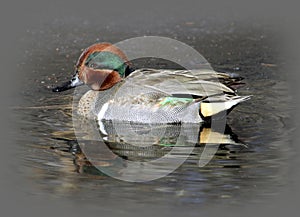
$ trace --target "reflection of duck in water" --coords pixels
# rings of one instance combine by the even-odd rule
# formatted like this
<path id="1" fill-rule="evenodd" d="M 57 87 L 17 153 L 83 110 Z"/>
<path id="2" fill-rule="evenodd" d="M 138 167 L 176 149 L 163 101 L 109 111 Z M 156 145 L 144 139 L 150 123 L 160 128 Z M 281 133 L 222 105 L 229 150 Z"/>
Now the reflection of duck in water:
<path id="1" fill-rule="evenodd" d="M 103 171 L 107 170 L 111 173 L 117 174 L 122 173 L 123 169 L 127 167 L 128 162 L 140 162 L 142 167 L 143 163 L 155 162 L 155 160 L 164 157 L 167 163 L 173 163 L 172 159 L 179 159 L 191 155 L 198 158 L 198 164 L 201 165 L 208 163 L 213 157 L 217 151 L 228 147 L 243 148 L 244 146 L 234 133 L 233 133 L 228 125 L 220 132 L 212 130 L 209 126 L 198 124 L 159 124 L 155 125 L 131 123 L 127 122 L 114 123 L 110 121 L 103 121 L 102 129 L 99 130 L 98 125 L 95 121 L 89 121 L 79 120 L 74 126 L 79 129 L 82 137 L 76 137 L 80 146 L 76 145 L 72 147 L 75 154 L 75 162 L 78 172 L 97 174 L 103 174 Z M 161 168 L 168 166 L 164 163 Z"/>
<path id="2" fill-rule="evenodd" d="M 224 111 L 229 111 L 237 104 L 248 99 L 248 96 L 238 96 L 233 88 L 241 78 L 235 74 L 221 73 L 206 69 L 188 70 L 177 70 L 143 69 L 133 70 L 124 53 L 116 47 L 107 43 L 102 43 L 93 45 L 84 50 L 79 59 L 76 65 L 76 72 L 72 80 L 59 87 L 52 89 L 56 92 L 63 91 L 83 84 L 87 84 L 92 89 L 83 95 L 79 102 L 78 109 L 78 113 L 83 116 L 94 119 L 104 120 L 131 121 L 141 123 L 198 123 L 214 115 Z"/>

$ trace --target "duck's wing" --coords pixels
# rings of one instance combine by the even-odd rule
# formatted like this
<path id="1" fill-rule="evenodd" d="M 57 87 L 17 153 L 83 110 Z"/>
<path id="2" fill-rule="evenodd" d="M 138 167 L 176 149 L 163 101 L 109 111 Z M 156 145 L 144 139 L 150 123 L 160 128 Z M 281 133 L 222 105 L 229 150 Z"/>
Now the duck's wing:
<path id="1" fill-rule="evenodd" d="M 231 94 L 235 95 L 235 90 L 224 84 L 234 82 L 239 78 L 234 74 L 221 73 L 211 70 L 168 70 L 146 69 L 139 69 L 131 73 L 126 79 L 126 83 L 128 82 L 134 85 L 142 86 L 147 87 L 154 90 L 165 93 L 168 95 L 192 95 L 204 97 L 224 93 Z"/>

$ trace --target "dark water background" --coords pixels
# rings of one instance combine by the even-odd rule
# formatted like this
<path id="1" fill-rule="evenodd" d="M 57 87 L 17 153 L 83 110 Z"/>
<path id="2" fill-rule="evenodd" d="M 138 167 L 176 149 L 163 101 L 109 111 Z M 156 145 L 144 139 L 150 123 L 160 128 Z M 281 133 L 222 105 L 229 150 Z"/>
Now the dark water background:
<path id="1" fill-rule="evenodd" d="M 19 154 L 22 162 L 18 169 L 30 187 L 22 190 L 29 194 L 42 195 L 51 198 L 63 198 L 71 201 L 88 204 L 92 207 L 101 205 L 104 210 L 129 213 L 137 207 L 167 207 L 171 210 L 180 207 L 190 214 L 196 214 L 195 209 L 186 209 L 190 207 L 197 208 L 219 205 L 231 207 L 244 206 L 250 203 L 256 204 L 270 200 L 287 185 L 288 161 L 290 154 L 290 134 L 292 130 L 290 108 L 291 99 L 289 95 L 285 70 L 286 60 L 282 52 L 284 45 L 280 33 L 275 29 L 267 25 L 244 24 L 232 22 L 215 23 L 205 19 L 201 21 L 185 20 L 170 21 L 151 26 L 141 26 L 119 29 L 114 24 L 98 26 L 88 22 L 77 23 L 73 21 L 67 24 L 54 21 L 38 29 L 30 29 L 21 41 L 24 45 L 23 60 L 19 65 L 19 70 L 27 74 L 20 91 L 23 101 L 13 109 L 17 122 L 16 142 L 20 148 Z M 173 38 L 188 44 L 200 52 L 211 64 L 215 70 L 237 72 L 245 78 L 246 86 L 239 90 L 239 95 L 253 95 L 252 99 L 238 106 L 228 117 L 228 123 L 234 133 L 247 144 L 247 148 L 240 147 L 219 149 L 216 155 L 208 165 L 202 168 L 197 167 L 197 158 L 191 157 L 178 169 L 166 177 L 146 183 L 131 183 L 116 180 L 110 177 L 77 172 L 73 161 L 74 157 L 68 150 L 74 139 L 71 113 L 72 91 L 57 94 L 50 91 L 52 87 L 70 78 L 73 73 L 73 67 L 82 49 L 93 43 L 106 41 L 112 43 L 141 35 L 155 35 Z M 159 68 L 168 67 L 163 63 L 147 61 L 141 65 Z M 122 203 L 121 210 L 114 210 Z"/>

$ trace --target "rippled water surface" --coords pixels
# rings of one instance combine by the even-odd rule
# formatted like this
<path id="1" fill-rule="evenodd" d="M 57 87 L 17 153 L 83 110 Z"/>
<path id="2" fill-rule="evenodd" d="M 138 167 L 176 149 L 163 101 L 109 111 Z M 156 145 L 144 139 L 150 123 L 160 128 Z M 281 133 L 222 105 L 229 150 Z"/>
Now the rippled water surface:
<path id="1" fill-rule="evenodd" d="M 246 28 L 234 24 L 212 27 L 192 22 L 179 22 L 168 27 L 160 26 L 154 31 L 135 29 L 131 31 L 115 31 L 110 25 L 104 28 L 85 25 L 83 30 L 73 26 L 66 26 L 55 23 L 39 30 L 29 30 L 27 36 L 22 39 L 26 47 L 23 60 L 19 67 L 27 76 L 21 91 L 23 102 L 13 110 L 18 120 L 19 131 L 16 140 L 21 150 L 22 162 L 22 172 L 31 186 L 31 193 L 53 197 L 61 197 L 70 200 L 85 202 L 93 205 L 108 204 L 107 209 L 114 209 L 114 204 L 127 203 L 142 207 L 147 205 L 172 207 L 192 205 L 201 206 L 220 204 L 228 206 L 249 203 L 257 203 L 268 200 L 278 193 L 286 184 L 287 160 L 289 156 L 289 134 L 291 130 L 289 108 L 289 97 L 287 87 L 284 58 L 281 57 L 280 40 L 273 31 L 267 28 L 251 26 Z M 93 43 L 100 41 L 117 42 L 124 39 L 146 34 L 161 35 L 177 39 L 195 48 L 209 61 L 215 70 L 237 72 L 245 78 L 246 85 L 238 91 L 240 95 L 253 95 L 250 100 L 238 106 L 227 118 L 227 135 L 236 138 L 244 144 L 222 144 L 218 149 L 212 160 L 204 167 L 198 167 L 199 158 L 206 144 L 197 144 L 190 156 L 178 169 L 163 178 L 143 183 L 135 183 L 116 180 L 100 172 L 88 163 L 78 149 L 72 121 L 72 104 L 73 90 L 60 93 L 52 93 L 50 88 L 70 78 L 73 73 L 73 66 L 82 49 Z M 148 159 L 164 152 L 139 151 L 119 144 L 112 137 L 107 139 L 118 154 L 132 160 L 141 160 L 141 156 Z M 111 155 L 100 152 L 100 159 L 96 160 L 103 168 L 116 163 Z M 161 68 L 169 67 L 168 63 L 147 60 L 137 63 L 143 66 Z M 165 151 L 172 146 L 159 146 Z M 204 130 L 199 128 L 196 133 L 201 134 Z M 136 143 L 138 139 L 130 138 Z M 180 151 L 177 158 L 182 157 Z"/>

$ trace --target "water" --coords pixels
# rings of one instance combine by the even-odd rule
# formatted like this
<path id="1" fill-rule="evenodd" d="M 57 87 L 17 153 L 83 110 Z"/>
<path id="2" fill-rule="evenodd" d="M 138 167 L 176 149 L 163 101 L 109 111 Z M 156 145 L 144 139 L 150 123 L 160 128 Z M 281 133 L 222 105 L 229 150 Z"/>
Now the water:
<path id="1" fill-rule="evenodd" d="M 272 29 L 265 27 L 234 25 L 234 24 L 210 26 L 206 24 L 188 23 L 181 22 L 168 28 L 162 25 L 150 33 L 175 38 L 192 46 L 208 59 L 215 70 L 237 72 L 245 78 L 246 85 L 238 91 L 240 95 L 254 95 L 250 100 L 240 105 L 228 116 L 227 121 L 231 136 L 236 136 L 247 146 L 228 144 L 219 146 L 217 152 L 207 166 L 201 168 L 197 164 L 204 145 L 198 144 L 188 159 L 176 170 L 163 178 L 143 183 L 134 183 L 117 180 L 103 174 L 91 166 L 77 149 L 72 120 L 72 91 L 60 93 L 52 93 L 51 88 L 68 79 L 73 73 L 73 66 L 82 49 L 93 43 L 100 41 L 116 42 L 128 38 L 145 34 L 149 31 L 139 26 L 130 30 L 121 30 L 84 25 L 83 29 L 55 23 L 38 30 L 29 30 L 27 35 L 23 39 L 26 49 L 23 60 L 19 67 L 27 76 L 23 83 L 21 90 L 22 103 L 13 109 L 20 130 L 16 133 L 16 141 L 20 149 L 22 161 L 21 170 L 31 187 L 29 191 L 33 194 L 65 199 L 97 206 L 101 204 L 108 210 L 112 210 L 121 203 L 123 212 L 129 212 L 136 207 L 167 207 L 171 210 L 180 207 L 192 207 L 201 208 L 215 204 L 227 206 L 242 206 L 246 204 L 267 201 L 276 196 L 286 185 L 285 175 L 288 169 L 287 160 L 290 154 L 289 137 L 291 130 L 289 105 L 291 100 L 288 94 L 288 87 L 284 72 L 285 62 L 281 55 L 281 42 Z M 160 68 L 172 66 L 168 63 L 151 61 L 140 61 L 139 65 Z M 112 156 L 103 154 L 98 162 L 103 167 L 112 164 Z M 122 146 L 118 153 L 124 156 L 129 155 L 136 159 L 135 151 L 122 150 Z M 144 152 L 145 158 L 149 157 Z M 75 157 L 72 153 L 78 153 Z"/>

